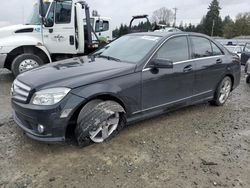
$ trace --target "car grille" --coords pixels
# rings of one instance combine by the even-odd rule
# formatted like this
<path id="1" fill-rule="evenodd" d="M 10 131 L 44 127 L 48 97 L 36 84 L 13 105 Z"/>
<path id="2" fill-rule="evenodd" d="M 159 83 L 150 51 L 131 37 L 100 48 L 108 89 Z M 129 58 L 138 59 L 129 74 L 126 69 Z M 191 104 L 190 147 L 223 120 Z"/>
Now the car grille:
<path id="1" fill-rule="evenodd" d="M 11 91 L 12 97 L 15 100 L 25 103 L 27 102 L 31 88 L 28 86 L 24 84 L 17 80 L 16 79 L 13 83 Z"/>

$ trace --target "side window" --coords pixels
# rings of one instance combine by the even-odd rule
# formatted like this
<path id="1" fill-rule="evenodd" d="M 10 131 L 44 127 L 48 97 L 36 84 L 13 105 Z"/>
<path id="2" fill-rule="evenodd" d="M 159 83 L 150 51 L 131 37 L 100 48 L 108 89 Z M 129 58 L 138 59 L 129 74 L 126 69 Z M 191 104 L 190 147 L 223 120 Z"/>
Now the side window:
<path id="1" fill-rule="evenodd" d="M 199 58 L 213 56 L 212 47 L 210 41 L 208 39 L 201 37 L 190 37 L 193 45 L 193 49 L 192 58 Z"/>
<path id="2" fill-rule="evenodd" d="M 95 31 L 98 32 L 102 32 L 110 30 L 109 29 L 109 21 L 107 21 L 97 20 L 96 22 Z"/>
<path id="3" fill-rule="evenodd" d="M 56 2 L 55 15 L 55 23 L 60 24 L 66 24 L 71 22 L 71 15 L 72 1 L 58 1 Z"/>
<path id="4" fill-rule="evenodd" d="M 218 46 L 212 42 L 211 41 L 213 53 L 214 56 L 221 55 L 223 55 L 223 52 L 218 48 L 220 47 L 216 47 Z"/>
<path id="5" fill-rule="evenodd" d="M 55 3 L 53 2 L 50 7 L 49 11 L 46 18 L 46 27 L 52 27 L 54 24 L 54 11 Z"/>
<path id="6" fill-rule="evenodd" d="M 169 40 L 164 44 L 156 54 L 156 58 L 170 60 L 174 62 L 184 61 L 189 59 L 189 51 L 187 37 L 177 37 Z"/>

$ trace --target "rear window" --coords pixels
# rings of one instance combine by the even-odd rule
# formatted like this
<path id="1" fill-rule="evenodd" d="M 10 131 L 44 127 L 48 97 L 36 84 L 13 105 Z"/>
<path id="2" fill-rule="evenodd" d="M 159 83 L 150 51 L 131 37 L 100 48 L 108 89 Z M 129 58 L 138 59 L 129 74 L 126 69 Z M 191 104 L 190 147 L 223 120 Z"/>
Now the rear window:
<path id="1" fill-rule="evenodd" d="M 213 56 L 213 52 L 211 44 L 209 40 L 205 38 L 201 37 L 197 37 L 193 36 L 191 38 L 190 36 L 193 45 L 193 49 L 192 58 L 199 58 Z"/>

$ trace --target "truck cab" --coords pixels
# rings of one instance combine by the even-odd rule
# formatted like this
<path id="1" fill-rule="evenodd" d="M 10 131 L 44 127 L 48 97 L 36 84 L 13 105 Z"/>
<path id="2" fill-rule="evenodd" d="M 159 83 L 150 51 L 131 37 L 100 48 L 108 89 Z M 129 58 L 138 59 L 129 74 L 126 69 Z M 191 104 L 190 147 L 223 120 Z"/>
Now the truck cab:
<path id="1" fill-rule="evenodd" d="M 95 16 L 90 16 L 88 3 L 78 0 L 41 0 L 34 5 L 32 13 L 25 25 L 20 25 L 12 26 L 0 29 L 0 68 L 6 68 L 12 71 L 15 77 L 21 73 L 44 64 L 63 59 L 83 55 L 90 53 L 99 47 L 100 42 L 106 43 L 112 40 L 112 32 L 110 28 L 110 23 L 111 19 L 94 15 Z"/>

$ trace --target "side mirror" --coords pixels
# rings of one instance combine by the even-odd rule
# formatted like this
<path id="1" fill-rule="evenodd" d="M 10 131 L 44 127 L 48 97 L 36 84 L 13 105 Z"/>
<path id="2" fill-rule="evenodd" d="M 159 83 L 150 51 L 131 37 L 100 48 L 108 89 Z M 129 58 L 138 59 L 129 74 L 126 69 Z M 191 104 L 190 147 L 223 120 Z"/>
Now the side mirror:
<path id="1" fill-rule="evenodd" d="M 151 63 L 150 67 L 152 68 L 165 69 L 172 69 L 173 67 L 173 61 L 169 60 L 161 59 L 153 59 L 152 61 L 151 59 Z"/>
<path id="2" fill-rule="evenodd" d="M 54 21 L 52 19 L 44 18 L 44 22 L 43 23 L 45 27 L 52 27 L 54 25 Z"/>

